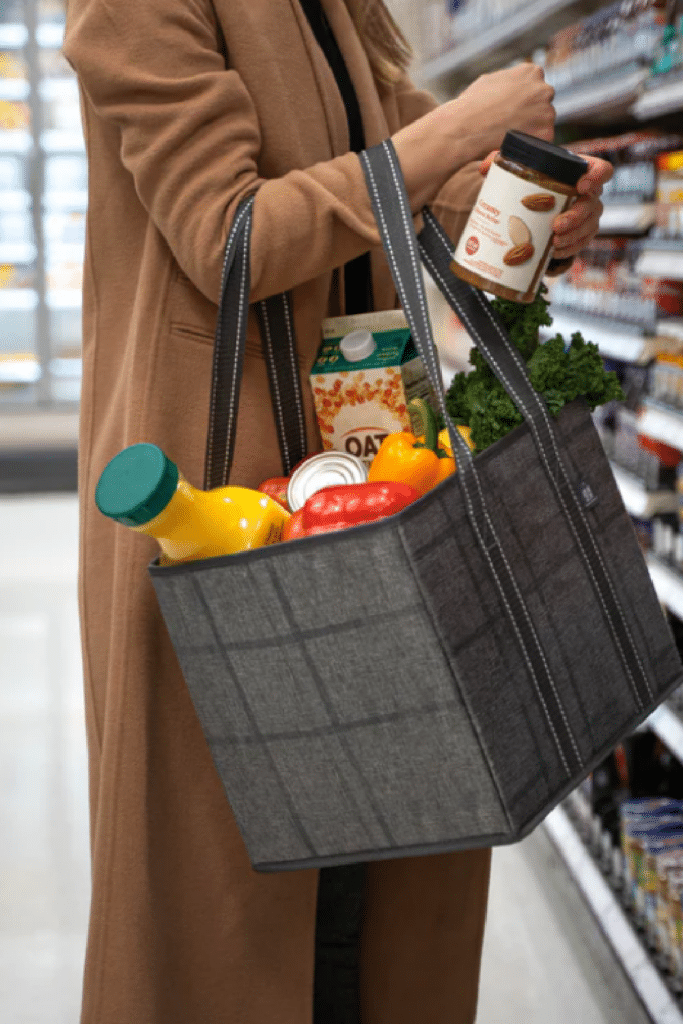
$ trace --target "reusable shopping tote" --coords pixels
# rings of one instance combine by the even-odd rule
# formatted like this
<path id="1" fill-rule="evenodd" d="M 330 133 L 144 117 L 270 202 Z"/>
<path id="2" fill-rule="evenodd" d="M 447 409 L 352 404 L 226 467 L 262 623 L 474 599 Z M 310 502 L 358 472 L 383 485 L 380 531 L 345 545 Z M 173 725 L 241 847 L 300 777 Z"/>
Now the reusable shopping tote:
<path id="1" fill-rule="evenodd" d="M 384 248 L 415 343 L 446 416 L 458 471 L 399 514 L 373 524 L 174 567 L 149 566 L 160 605 L 201 725 L 255 870 L 292 870 L 509 843 L 522 839 L 682 681 L 683 668 L 586 403 L 576 400 L 553 419 L 529 382 L 522 359 L 484 295 L 453 276 L 448 267 L 454 248 L 428 209 L 418 244 L 397 156 L 389 140 L 360 154 Z M 431 274 L 524 417 L 524 424 L 474 458 L 448 418 L 420 269 L 420 252 Z M 226 484 L 231 465 L 248 308 L 251 198 L 238 209 L 227 246 L 218 320 L 205 487 Z M 289 297 L 281 295 L 258 306 L 285 473 L 306 451 Z"/>

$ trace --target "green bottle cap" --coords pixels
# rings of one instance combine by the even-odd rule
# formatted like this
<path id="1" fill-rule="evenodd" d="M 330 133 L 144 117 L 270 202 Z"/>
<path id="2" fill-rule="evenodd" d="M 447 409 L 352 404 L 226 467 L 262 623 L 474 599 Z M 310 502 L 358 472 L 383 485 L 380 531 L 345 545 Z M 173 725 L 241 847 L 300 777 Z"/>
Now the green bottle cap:
<path id="1" fill-rule="evenodd" d="M 177 466 L 155 444 L 139 443 L 124 449 L 109 462 L 102 473 L 96 488 L 95 499 L 98 509 L 104 514 L 127 526 L 140 526 L 150 521 L 163 511 L 177 489 L 179 474 Z"/>

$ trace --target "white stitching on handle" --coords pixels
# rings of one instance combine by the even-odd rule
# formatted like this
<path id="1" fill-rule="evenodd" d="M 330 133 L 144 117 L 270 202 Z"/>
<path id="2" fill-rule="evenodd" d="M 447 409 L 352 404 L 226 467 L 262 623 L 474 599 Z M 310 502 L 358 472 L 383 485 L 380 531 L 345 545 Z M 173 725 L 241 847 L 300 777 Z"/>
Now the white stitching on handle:
<path id="1" fill-rule="evenodd" d="M 408 245 L 425 330 L 426 338 L 423 348 L 431 365 L 433 379 L 441 410 L 447 422 L 450 418 L 447 413 L 441 380 L 441 374 L 436 362 L 434 341 L 427 309 L 426 300 L 419 262 L 419 255 L 414 242 L 413 233 L 410 229 L 412 222 L 408 226 L 401 187 L 394 160 L 395 156 L 387 142 L 383 142 L 383 148 L 387 156 L 404 220 Z"/>
<path id="2" fill-rule="evenodd" d="M 536 646 L 542 659 L 563 720 L 579 763 L 583 764 L 577 745 L 555 686 L 554 680 L 543 649 L 537 639 L 525 604 L 521 596 L 505 552 L 497 537 L 489 516 L 478 475 L 475 472 L 474 477 L 488 526 L 496 541 L 511 578 L 525 615 L 536 641 Z M 426 264 L 431 274 L 438 280 L 443 281 L 442 275 L 427 253 L 422 253 Z M 474 335 L 478 337 L 476 330 L 470 325 L 466 313 L 463 319 Z M 552 723 L 548 720 L 552 729 Z"/>
<path id="3" fill-rule="evenodd" d="M 428 374 L 431 366 L 431 379 L 441 411 L 447 423 L 451 421 L 446 408 L 442 386 L 439 385 L 440 375 L 434 356 L 435 347 L 431 333 L 431 328 L 424 303 L 420 302 L 425 319 L 424 332 L 427 336 L 426 343 L 423 338 L 422 348 L 426 355 L 428 363 Z M 412 316 L 411 304 L 408 300 L 399 277 L 394 257 L 392 252 L 395 275 L 404 312 L 408 320 L 411 331 L 416 338 L 421 338 L 422 334 Z M 455 457 L 461 472 L 467 472 L 473 462 L 470 450 L 466 443 L 457 430 L 453 430 L 460 459 Z M 381 221 L 385 238 L 389 239 L 389 234 L 385 220 L 373 171 L 367 156 L 362 152 L 361 157 L 368 171 Z M 391 159 L 391 151 L 385 142 L 383 146 L 389 159 Z M 418 292 L 422 282 L 418 276 Z M 412 235 L 407 241 L 412 244 Z"/>
<path id="4" fill-rule="evenodd" d="M 243 319 L 248 313 L 248 296 L 246 292 L 246 281 L 249 264 L 249 247 L 251 232 L 251 219 L 248 219 L 245 228 L 245 239 L 243 253 L 243 262 L 238 305 L 237 338 L 241 337 Z M 235 395 L 237 384 L 237 376 L 240 351 L 239 343 L 235 348 L 235 357 L 233 367 L 232 381 L 229 399 L 229 407 L 233 414 L 229 417 L 224 464 L 222 478 L 225 482 L 228 474 L 228 460 L 237 418 L 237 410 L 235 406 Z"/>
<path id="5" fill-rule="evenodd" d="M 537 440 L 537 448 L 548 470 L 549 477 L 554 481 L 556 492 L 564 510 L 576 542 L 582 552 L 607 620 L 611 619 L 593 571 L 586 551 L 574 527 L 558 483 L 547 459 L 536 423 L 498 363 L 479 333 L 469 322 L 466 314 L 461 310 L 455 293 L 437 270 L 437 276 L 453 299 L 458 309 L 459 315 L 463 316 L 471 331 L 480 343 L 483 349 L 487 349 L 490 360 L 497 369 L 508 390 L 520 408 L 527 411 L 527 422 Z M 479 302 L 505 346 L 522 372 L 526 372 L 522 365 L 521 357 L 514 346 L 510 346 L 480 294 L 475 293 Z M 559 454 L 554 434 L 549 419 L 547 409 L 538 396 L 537 404 L 546 422 L 554 451 L 556 462 L 567 484 L 571 489 L 571 484 Z M 577 502 L 576 507 L 586 527 L 592 548 L 599 560 L 612 596 L 619 609 L 619 604 L 610 578 L 608 574 L 600 551 L 595 542 L 582 509 Z M 621 618 L 630 640 L 651 700 L 653 696 L 649 682 L 628 624 L 622 614 Z M 642 709 L 642 704 L 635 680 L 629 668 L 626 656 L 618 637 L 613 635 L 614 640 L 618 647 L 637 700 Z"/>
<path id="6" fill-rule="evenodd" d="M 272 344 L 272 338 L 266 300 L 261 300 L 259 304 L 261 311 L 265 330 L 266 342 L 266 351 L 269 365 L 271 372 L 271 381 L 273 385 L 275 393 L 275 409 L 278 422 L 278 429 L 283 442 L 283 447 L 287 450 L 283 412 L 282 405 L 274 359 Z"/>
<path id="7" fill-rule="evenodd" d="M 304 414 L 300 384 L 300 379 L 295 340 L 288 294 L 284 295 L 283 301 L 289 346 L 289 351 L 292 368 L 292 377 L 299 424 L 301 447 L 301 453 L 306 454 L 306 434 Z M 290 455 L 288 451 L 287 458 L 289 468 Z"/>
<path id="8" fill-rule="evenodd" d="M 244 219 L 247 215 L 253 202 L 252 199 L 242 210 L 234 220 L 226 244 L 221 283 L 221 289 L 219 295 L 219 302 L 223 294 L 229 254 L 232 242 Z M 215 417 L 215 410 L 217 398 L 217 389 L 212 392 L 209 420 L 209 441 L 207 457 L 207 477 L 211 476 L 211 471 L 213 464 L 213 441 Z M 216 350 L 218 350 L 222 331 L 222 320 L 219 307 L 219 314 L 217 327 Z"/>
<path id="9" fill-rule="evenodd" d="M 549 681 L 554 693 L 566 728 L 571 740 L 578 762 L 582 765 L 582 760 L 573 734 L 571 730 L 562 704 L 557 693 L 554 681 L 543 650 L 533 628 L 528 611 L 519 591 L 505 552 L 496 535 L 486 506 L 478 475 L 475 471 L 474 477 L 488 526 L 495 539 L 509 573 L 519 600 L 535 641 L 536 646 L 545 666 Z M 410 211 L 406 209 L 405 197 L 401 188 L 394 161 L 394 157 L 388 145 L 384 143 L 384 148 L 389 158 L 392 174 L 403 219 L 406 236 L 412 243 L 413 239 L 412 222 Z M 418 285 L 418 289 L 423 315 L 428 324 L 426 305 L 423 288 Z M 419 273 L 415 257 L 415 246 L 411 244 L 409 248 L 414 272 L 417 278 Z M 430 355 L 434 363 L 434 353 L 432 349 Z"/>
<path id="10" fill-rule="evenodd" d="M 557 495 L 565 511 L 577 544 L 584 554 L 588 568 L 598 593 L 598 596 L 608 621 L 611 620 L 584 547 L 576 532 L 570 517 L 556 478 L 549 464 L 533 417 L 529 415 L 527 421 L 537 440 L 537 446 L 548 470 L 548 474 L 555 484 Z M 554 433 L 550 424 L 546 407 L 538 397 L 537 403 L 547 425 L 557 465 L 567 484 L 571 489 L 571 484 L 559 454 Z M 583 521 L 590 539 L 591 545 L 601 565 L 609 588 L 616 605 L 620 607 L 612 583 L 607 573 L 601 553 L 595 542 L 582 509 L 577 502 L 576 507 Z M 477 292 L 477 298 L 519 369 L 524 372 L 520 355 L 508 342 L 481 296 Z M 649 682 L 628 624 L 622 615 L 622 621 L 631 642 L 651 699 L 653 695 Z M 498 364 L 493 354 L 489 350 L 489 356 L 517 403 L 522 409 L 526 408 Z M 628 666 L 628 662 L 618 637 L 613 636 L 620 651 L 639 704 L 642 705 L 635 681 Z M 439 278 L 458 306 L 457 297 L 440 274 Z M 477 339 L 481 340 L 479 333 L 475 331 Z M 487 347 L 484 341 L 483 348 Z"/>
<path id="11" fill-rule="evenodd" d="M 620 607 L 611 579 L 608 574 L 602 555 L 594 539 L 583 510 L 577 501 L 576 508 L 586 527 L 591 546 L 600 563 L 611 594 L 616 606 Z M 557 464 L 567 485 L 571 489 L 571 483 L 557 448 L 555 436 L 549 421 L 547 409 L 543 403 L 539 401 L 539 406 L 547 425 Z M 649 696 L 653 700 L 653 694 L 636 645 L 625 617 L 621 615 L 621 619 L 631 642 L 635 656 L 641 671 Z M 619 647 L 629 675 L 636 691 L 636 697 L 642 706 L 635 682 L 628 665 L 628 661 L 617 636 L 613 637 Z M 538 440 L 538 448 L 543 451 L 542 443 L 534 421 L 531 417 L 529 422 Z M 571 519 L 558 484 L 556 482 L 556 491 L 571 524 Z M 510 348 L 500 330 L 493 320 L 488 309 L 483 306 L 505 344 L 509 352 Z M 577 543 L 581 549 L 585 550 L 572 524 L 572 529 Z M 610 619 L 604 601 L 598 589 L 599 598 L 609 621 Z M 544 452 L 543 456 L 551 478 L 555 480 Z M 596 581 L 589 561 L 587 560 L 588 567 L 597 588 Z M 482 296 L 478 296 L 480 303 Z"/>
<path id="12" fill-rule="evenodd" d="M 550 716 L 531 661 L 509 605 L 501 583 L 481 533 L 466 484 L 467 473 L 462 475 L 463 490 L 470 514 L 470 520 L 473 525 L 495 580 L 516 634 L 531 677 L 534 682 L 538 696 L 546 716 L 547 723 L 554 737 L 556 746 L 568 775 L 571 775 L 564 753 Z M 394 276 L 399 288 L 405 313 L 409 320 L 411 329 L 415 330 L 410 309 L 402 285 L 385 220 L 372 168 L 365 154 L 360 155 L 367 167 L 381 220 L 390 259 L 394 268 Z M 489 529 L 505 560 L 505 556 L 489 517 L 481 493 L 476 471 L 473 475 L 477 483 Z M 511 573 L 512 583 L 538 647 L 538 641 L 527 611 L 514 578 Z M 584 764 L 578 754 L 572 733 L 567 724 L 567 729 L 573 744 L 579 764 Z M 433 350 L 428 346 L 424 347 L 433 364 L 434 360 Z M 384 147 L 390 159 L 392 155 L 385 143 Z M 442 391 L 439 391 L 441 402 L 444 406 Z M 563 717 L 564 711 L 559 701 L 558 701 Z M 545 657 L 542 650 L 540 652 L 545 664 Z M 410 242 L 413 237 L 409 234 Z M 505 561 L 509 571 L 509 564 Z M 416 337 L 420 335 L 415 331 Z M 427 329 L 429 333 L 428 320 Z"/>

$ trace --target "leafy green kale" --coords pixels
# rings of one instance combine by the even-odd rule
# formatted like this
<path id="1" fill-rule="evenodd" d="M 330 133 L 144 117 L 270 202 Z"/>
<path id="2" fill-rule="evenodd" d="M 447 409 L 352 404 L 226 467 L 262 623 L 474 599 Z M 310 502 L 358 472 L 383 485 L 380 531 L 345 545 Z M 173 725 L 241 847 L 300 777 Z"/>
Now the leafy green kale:
<path id="1" fill-rule="evenodd" d="M 521 304 L 495 298 L 491 304 L 501 318 L 512 340 L 526 362 L 532 386 L 542 395 L 551 414 L 555 417 L 564 405 L 580 396 L 584 397 L 592 409 L 611 400 L 621 401 L 625 398 L 615 372 L 606 372 L 596 344 L 585 341 L 580 333 L 574 333 L 568 346 L 559 333 L 544 343 L 539 342 L 539 328 L 552 325 L 552 318 L 548 312 L 547 287 L 542 284 L 533 303 Z M 475 346 L 469 353 L 473 371 L 456 374 L 446 393 L 446 407 L 454 422 L 470 426 L 475 453 L 480 452 L 522 423 L 524 419 Z"/>

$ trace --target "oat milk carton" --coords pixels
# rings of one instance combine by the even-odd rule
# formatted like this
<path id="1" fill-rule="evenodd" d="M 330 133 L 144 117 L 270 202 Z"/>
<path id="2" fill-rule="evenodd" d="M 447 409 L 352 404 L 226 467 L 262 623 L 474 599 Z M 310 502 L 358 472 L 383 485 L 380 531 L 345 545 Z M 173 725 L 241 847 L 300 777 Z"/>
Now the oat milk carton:
<path id="1" fill-rule="evenodd" d="M 421 397 L 437 408 L 436 398 L 421 360 L 417 354 L 405 316 L 400 309 L 326 319 L 323 323 L 323 340 L 310 378 L 324 450 L 337 450 L 358 456 L 369 465 L 377 452 L 381 443 L 389 433 L 412 429 L 407 404 L 413 397 Z"/>

